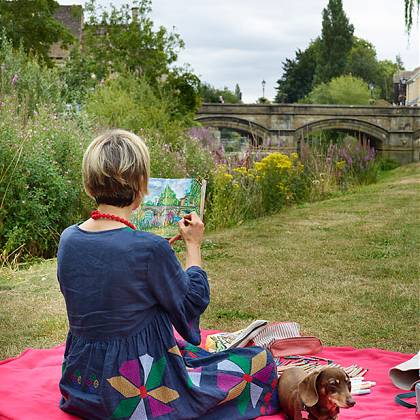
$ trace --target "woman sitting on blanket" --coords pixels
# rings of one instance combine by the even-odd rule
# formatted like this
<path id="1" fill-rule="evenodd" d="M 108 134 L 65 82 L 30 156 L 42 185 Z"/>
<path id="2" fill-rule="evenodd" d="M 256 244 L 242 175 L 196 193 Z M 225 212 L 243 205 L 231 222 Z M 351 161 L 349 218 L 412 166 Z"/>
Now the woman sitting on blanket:
<path id="1" fill-rule="evenodd" d="M 113 130 L 98 137 L 89 145 L 83 160 L 84 187 L 88 195 L 96 200 L 98 210 L 92 213 L 92 218 L 78 225 L 70 226 L 62 233 L 58 253 L 58 278 L 66 303 L 69 327 L 60 386 L 62 397 L 60 406 L 64 411 L 89 419 L 236 419 L 250 419 L 276 411 L 278 406 L 275 388 L 277 379 L 275 365 L 270 354 L 261 348 L 253 347 L 211 354 L 195 346 L 200 344 L 199 318 L 209 303 L 209 287 L 206 273 L 201 267 L 200 245 L 203 238 L 204 226 L 197 215 L 193 214 L 179 223 L 179 230 L 186 247 L 185 271 L 181 266 L 169 242 L 158 236 L 137 230 L 128 221 L 131 212 L 138 207 L 147 191 L 149 172 L 149 153 L 143 141 L 132 133 L 120 130 Z M 175 339 L 173 326 L 186 341 Z"/>

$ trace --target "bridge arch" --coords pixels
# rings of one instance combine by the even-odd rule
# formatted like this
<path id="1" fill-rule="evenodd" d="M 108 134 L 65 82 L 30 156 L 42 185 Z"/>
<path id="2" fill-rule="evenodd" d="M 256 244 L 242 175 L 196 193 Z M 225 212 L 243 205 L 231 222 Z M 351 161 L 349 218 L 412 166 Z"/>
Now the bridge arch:
<path id="1" fill-rule="evenodd" d="M 369 122 L 357 119 L 339 118 L 329 118 L 311 122 L 300 127 L 295 132 L 295 138 L 298 144 L 310 134 L 322 130 L 340 130 L 358 132 L 365 134 L 372 138 L 373 142 L 372 146 L 373 146 L 378 150 L 382 150 L 384 143 L 388 143 L 389 132 L 381 127 Z"/>
<path id="2" fill-rule="evenodd" d="M 258 145 L 259 146 L 263 144 L 265 139 L 270 136 L 270 131 L 263 126 L 257 123 L 244 119 L 236 117 L 224 116 L 206 116 L 196 118 L 196 121 L 200 122 L 203 126 L 207 127 L 211 127 L 219 129 L 226 128 L 241 132 L 248 134 L 253 141 L 253 145 Z"/>

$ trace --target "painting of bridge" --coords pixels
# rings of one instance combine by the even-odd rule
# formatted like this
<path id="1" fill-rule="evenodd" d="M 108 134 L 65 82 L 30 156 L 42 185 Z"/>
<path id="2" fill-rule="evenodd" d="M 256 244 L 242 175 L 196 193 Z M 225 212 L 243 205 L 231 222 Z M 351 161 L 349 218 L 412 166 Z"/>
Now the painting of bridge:
<path id="1" fill-rule="evenodd" d="M 178 223 L 185 215 L 194 211 L 202 217 L 204 208 L 205 189 L 206 185 L 205 181 L 199 181 L 195 179 L 176 179 L 150 178 L 148 187 L 149 193 L 144 198 L 142 206 L 132 214 L 131 220 L 139 230 L 148 231 L 167 238 L 174 236 L 178 233 Z"/>

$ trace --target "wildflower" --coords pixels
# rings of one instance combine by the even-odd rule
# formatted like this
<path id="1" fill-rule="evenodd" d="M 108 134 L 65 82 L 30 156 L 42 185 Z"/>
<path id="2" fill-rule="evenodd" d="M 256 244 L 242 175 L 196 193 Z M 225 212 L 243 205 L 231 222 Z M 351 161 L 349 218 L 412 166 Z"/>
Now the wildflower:
<path id="1" fill-rule="evenodd" d="M 247 175 L 247 168 L 245 167 L 240 167 L 233 169 L 233 173 L 234 172 L 240 175 Z"/>
<path id="2" fill-rule="evenodd" d="M 338 170 L 342 170 L 344 169 L 346 165 L 346 161 L 344 160 L 339 160 L 341 161 L 337 161 L 335 165 Z"/>
<path id="3" fill-rule="evenodd" d="M 223 175 L 224 177 L 227 181 L 231 181 L 233 178 L 234 177 L 230 174 L 226 173 Z"/>
<path id="4" fill-rule="evenodd" d="M 11 84 L 14 85 L 16 84 L 19 78 L 18 74 L 14 74 L 14 75 L 11 81 Z"/>
<path id="5" fill-rule="evenodd" d="M 298 153 L 294 152 L 292 154 L 291 152 L 290 158 L 293 160 L 297 160 L 298 158 Z"/>

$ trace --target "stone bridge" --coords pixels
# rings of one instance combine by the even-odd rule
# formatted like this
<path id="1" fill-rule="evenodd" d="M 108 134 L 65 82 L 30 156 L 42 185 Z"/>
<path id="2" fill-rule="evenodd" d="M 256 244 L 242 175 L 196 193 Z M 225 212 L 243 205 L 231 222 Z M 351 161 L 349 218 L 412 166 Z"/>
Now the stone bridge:
<path id="1" fill-rule="evenodd" d="M 365 134 L 380 155 L 394 159 L 402 163 L 407 163 L 420 160 L 420 108 L 412 107 L 387 107 L 287 104 L 266 105 L 230 104 L 203 104 L 195 119 L 204 126 L 218 128 L 229 128 L 247 134 L 252 140 L 252 145 L 266 152 L 278 150 L 288 153 L 299 150 L 300 143 L 312 133 L 317 131 L 334 129 L 356 133 Z"/>

